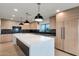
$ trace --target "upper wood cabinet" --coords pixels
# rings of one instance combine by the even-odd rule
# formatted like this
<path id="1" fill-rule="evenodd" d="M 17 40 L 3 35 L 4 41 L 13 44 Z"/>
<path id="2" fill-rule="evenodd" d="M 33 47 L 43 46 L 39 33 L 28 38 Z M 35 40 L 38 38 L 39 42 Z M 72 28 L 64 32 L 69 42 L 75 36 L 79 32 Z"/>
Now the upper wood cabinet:
<path id="1" fill-rule="evenodd" d="M 31 22 L 30 25 L 30 29 L 39 29 L 39 23 L 37 22 Z"/>
<path id="2" fill-rule="evenodd" d="M 19 22 L 13 21 L 11 20 L 1 19 L 1 29 L 12 29 L 12 26 L 19 26 Z"/>
<path id="3" fill-rule="evenodd" d="M 24 23 L 24 25 L 19 25 L 23 28 L 21 29 L 38 29 L 39 27 L 39 26 L 38 22 L 33 22 L 29 23 Z"/>
<path id="4" fill-rule="evenodd" d="M 24 23 L 23 25 L 19 25 L 23 28 L 21 29 L 30 29 L 30 23 Z"/>

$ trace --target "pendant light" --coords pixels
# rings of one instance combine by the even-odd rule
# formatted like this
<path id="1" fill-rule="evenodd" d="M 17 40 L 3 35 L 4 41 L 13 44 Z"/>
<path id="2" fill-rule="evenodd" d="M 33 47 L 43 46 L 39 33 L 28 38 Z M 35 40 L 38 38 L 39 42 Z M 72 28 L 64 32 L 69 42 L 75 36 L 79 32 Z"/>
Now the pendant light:
<path id="1" fill-rule="evenodd" d="M 21 23 L 18 25 L 23 25 L 22 21 L 22 17 L 20 17 Z"/>
<path id="2" fill-rule="evenodd" d="M 23 25 L 23 23 L 18 24 L 21 25 Z"/>
<path id="3" fill-rule="evenodd" d="M 42 20 L 43 22 L 43 16 L 41 16 L 40 11 L 40 3 L 37 3 L 38 7 L 38 13 L 36 17 L 35 15 L 35 21 L 41 22 Z"/>
<path id="4" fill-rule="evenodd" d="M 27 19 L 24 23 L 30 23 Z"/>
<path id="5" fill-rule="evenodd" d="M 27 20 L 28 18 L 29 13 L 26 13 L 26 21 L 23 23 L 31 23 Z"/>

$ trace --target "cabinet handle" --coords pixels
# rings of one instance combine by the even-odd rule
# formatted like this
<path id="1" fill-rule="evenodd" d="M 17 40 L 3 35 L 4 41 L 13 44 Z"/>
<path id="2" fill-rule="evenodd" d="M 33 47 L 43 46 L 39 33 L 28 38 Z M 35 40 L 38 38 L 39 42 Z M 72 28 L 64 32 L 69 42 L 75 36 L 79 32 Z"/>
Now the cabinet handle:
<path id="1" fill-rule="evenodd" d="M 61 40 L 62 38 L 62 26 L 61 28 Z"/>
<path id="2" fill-rule="evenodd" d="M 62 27 L 61 30 L 61 39 L 65 39 L 65 27 Z"/>
<path id="3" fill-rule="evenodd" d="M 63 39 L 63 31 L 62 33 L 63 30 L 61 26 L 61 39 Z"/>
<path id="4" fill-rule="evenodd" d="M 65 41 L 65 27 L 63 27 L 63 38 Z"/>

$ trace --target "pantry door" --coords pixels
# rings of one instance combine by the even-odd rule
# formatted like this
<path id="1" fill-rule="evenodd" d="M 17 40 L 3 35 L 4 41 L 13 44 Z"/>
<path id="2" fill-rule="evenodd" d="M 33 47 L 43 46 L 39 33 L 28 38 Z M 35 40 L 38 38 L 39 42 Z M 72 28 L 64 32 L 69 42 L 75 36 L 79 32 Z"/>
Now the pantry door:
<path id="1" fill-rule="evenodd" d="M 63 27 L 63 20 L 61 20 L 58 18 L 56 18 L 56 38 L 55 42 L 56 44 L 56 48 L 59 49 L 63 50 L 64 48 L 64 40 L 62 39 Z"/>
<path id="2" fill-rule="evenodd" d="M 74 19 L 66 19 L 64 23 L 65 25 L 64 24 L 65 28 L 65 35 L 64 46 L 64 50 L 70 53 L 75 54 L 77 53 L 78 41 L 78 20 Z"/>

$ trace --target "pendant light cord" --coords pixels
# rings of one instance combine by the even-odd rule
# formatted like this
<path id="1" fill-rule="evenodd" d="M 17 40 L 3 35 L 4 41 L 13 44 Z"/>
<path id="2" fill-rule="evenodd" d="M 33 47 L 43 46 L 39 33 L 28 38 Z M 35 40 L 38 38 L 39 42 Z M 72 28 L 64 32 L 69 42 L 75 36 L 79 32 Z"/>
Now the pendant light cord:
<path id="1" fill-rule="evenodd" d="M 26 16 L 26 20 L 30 19 L 29 18 L 28 16 L 30 15 L 27 11 Z"/>
<path id="2" fill-rule="evenodd" d="M 42 21 L 43 18 L 40 13 L 40 3 L 37 3 L 38 9 L 38 13 L 36 17 L 35 15 L 35 21 L 39 21 L 37 22 Z"/>
<path id="3" fill-rule="evenodd" d="M 38 13 L 40 13 L 40 3 L 37 3 L 38 7 Z"/>
<path id="4" fill-rule="evenodd" d="M 20 17 L 21 23 L 22 21 L 22 17 Z"/>

